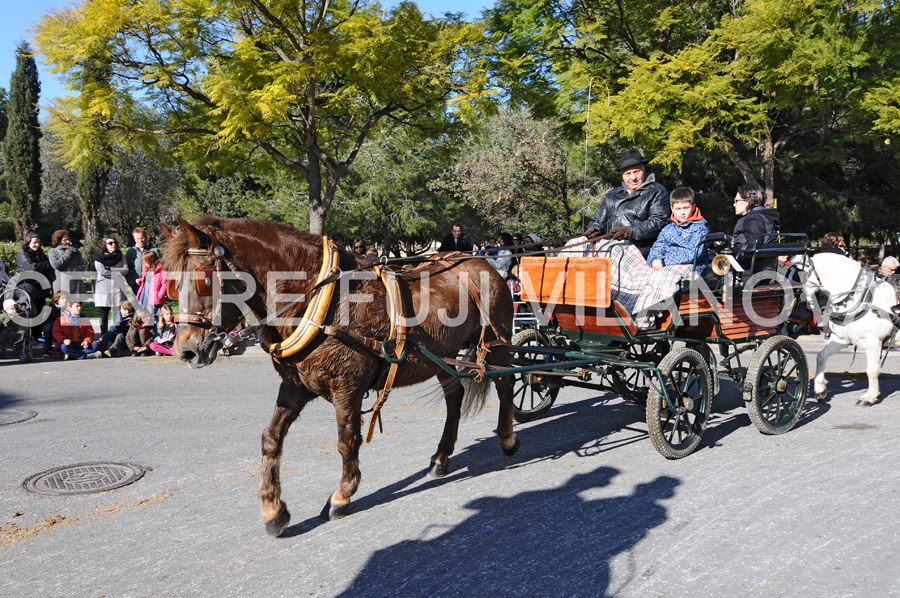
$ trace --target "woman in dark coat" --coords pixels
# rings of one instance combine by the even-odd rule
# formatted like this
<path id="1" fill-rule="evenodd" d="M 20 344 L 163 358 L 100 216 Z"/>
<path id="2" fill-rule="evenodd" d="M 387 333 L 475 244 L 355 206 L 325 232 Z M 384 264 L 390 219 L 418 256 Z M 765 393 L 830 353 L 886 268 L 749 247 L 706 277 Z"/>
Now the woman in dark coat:
<path id="1" fill-rule="evenodd" d="M 52 284 L 55 277 L 55 273 L 51 264 L 41 248 L 41 242 L 39 236 L 33 233 L 28 235 L 22 248 L 17 254 L 16 263 L 19 274 L 17 280 L 16 286 L 24 291 L 30 299 L 31 309 L 30 317 L 37 317 L 41 312 L 52 291 Z M 32 337 L 36 342 L 41 336 L 41 326 L 33 326 L 31 329 Z"/>
<path id="2" fill-rule="evenodd" d="M 53 287 L 54 292 L 62 290 L 68 295 L 83 295 L 85 291 L 83 277 L 80 273 L 84 273 L 86 268 L 85 262 L 78 249 L 72 246 L 71 238 L 69 232 L 63 228 L 54 232 L 51 238 L 51 248 L 48 255 L 49 261 L 56 272 Z"/>
<path id="3" fill-rule="evenodd" d="M 735 227 L 733 237 L 733 247 L 736 254 L 742 249 L 755 248 L 758 240 L 761 243 L 771 243 L 777 241 L 777 231 L 780 225 L 780 215 L 777 209 L 765 207 L 765 190 L 759 185 L 754 183 L 740 186 L 734 199 L 735 213 L 740 217 Z M 755 259 L 754 272 L 765 270 L 775 270 L 777 266 L 776 257 Z M 746 269 L 750 268 L 752 258 L 748 256 L 743 258 L 739 254 L 738 259 L 742 266 Z M 769 232 L 771 236 L 761 237 Z"/>
<path id="4" fill-rule="evenodd" d="M 833 253 L 845 256 L 848 256 L 843 238 L 835 233 L 831 232 L 823 236 L 820 242 L 820 247 L 818 253 Z"/>

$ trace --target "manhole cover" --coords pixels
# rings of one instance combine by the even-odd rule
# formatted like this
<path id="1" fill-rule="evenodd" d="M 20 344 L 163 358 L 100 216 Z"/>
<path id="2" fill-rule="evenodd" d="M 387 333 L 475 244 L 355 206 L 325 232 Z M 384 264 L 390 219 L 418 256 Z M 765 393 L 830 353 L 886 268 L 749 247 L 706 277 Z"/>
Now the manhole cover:
<path id="1" fill-rule="evenodd" d="M 62 495 L 96 493 L 121 487 L 129 484 L 140 478 L 150 468 L 128 463 L 85 463 L 54 468 L 34 475 L 23 482 L 23 487 L 27 492 L 46 495 Z"/>
<path id="2" fill-rule="evenodd" d="M 22 422 L 30 419 L 36 416 L 36 412 L 25 410 L 6 409 L 4 410 L 0 410 L 0 426 Z"/>

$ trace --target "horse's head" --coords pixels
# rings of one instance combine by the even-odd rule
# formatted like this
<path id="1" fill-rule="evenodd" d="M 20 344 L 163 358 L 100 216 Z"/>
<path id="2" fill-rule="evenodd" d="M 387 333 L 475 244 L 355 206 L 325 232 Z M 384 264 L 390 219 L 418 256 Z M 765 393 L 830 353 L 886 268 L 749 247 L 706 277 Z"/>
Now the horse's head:
<path id="1" fill-rule="evenodd" d="M 242 313 L 238 303 L 228 299 L 246 291 L 246 278 L 239 279 L 234 266 L 230 260 L 230 251 L 220 243 L 214 229 L 203 230 L 180 219 L 180 225 L 173 231 L 162 224 L 162 231 L 168 239 L 164 260 L 168 276 L 168 297 L 178 301 L 178 313 L 176 320 L 178 327 L 173 353 L 193 367 L 202 367 L 213 363 L 226 335 L 241 321 Z"/>

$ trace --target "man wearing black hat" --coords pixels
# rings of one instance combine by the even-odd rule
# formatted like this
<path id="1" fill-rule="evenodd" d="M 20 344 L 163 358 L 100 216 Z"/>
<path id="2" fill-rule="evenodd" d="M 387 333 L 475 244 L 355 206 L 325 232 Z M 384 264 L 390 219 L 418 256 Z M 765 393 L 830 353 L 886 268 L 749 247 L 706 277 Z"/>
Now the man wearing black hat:
<path id="1" fill-rule="evenodd" d="M 646 168 L 647 161 L 637 149 L 632 149 L 623 153 L 620 160 L 620 168 L 623 184 L 613 189 L 606 194 L 605 200 L 593 215 L 585 234 L 588 238 L 598 234 L 616 240 L 631 240 L 646 258 L 661 229 L 666 225 L 670 215 L 669 194 L 663 186 L 655 181 L 655 174 L 647 175 Z"/>

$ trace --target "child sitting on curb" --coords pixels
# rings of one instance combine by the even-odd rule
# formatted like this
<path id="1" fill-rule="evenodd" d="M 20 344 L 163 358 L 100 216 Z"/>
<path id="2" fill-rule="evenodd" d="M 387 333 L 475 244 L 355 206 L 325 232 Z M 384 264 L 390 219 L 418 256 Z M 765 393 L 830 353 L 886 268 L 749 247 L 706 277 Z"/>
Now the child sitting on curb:
<path id="1" fill-rule="evenodd" d="M 158 335 L 154 341 L 150 343 L 149 348 L 158 355 L 173 355 L 173 347 L 175 338 L 177 334 L 176 325 L 174 321 L 174 314 L 172 308 L 167 305 L 163 305 L 159 314 L 158 331 Z"/>
<path id="2" fill-rule="evenodd" d="M 126 338 L 134 312 L 134 308 L 131 302 L 126 300 L 120 303 L 118 322 L 103 335 L 98 344 L 97 350 L 105 357 L 116 357 L 131 354 L 127 345 Z"/>
<path id="3" fill-rule="evenodd" d="M 96 349 L 97 344 L 93 342 L 94 331 L 89 319 L 81 316 L 82 306 L 81 301 L 72 301 L 66 310 L 61 312 L 60 318 L 54 323 L 53 336 L 59 349 L 63 354 L 65 359 L 75 359 L 94 358 L 100 356 Z"/>

